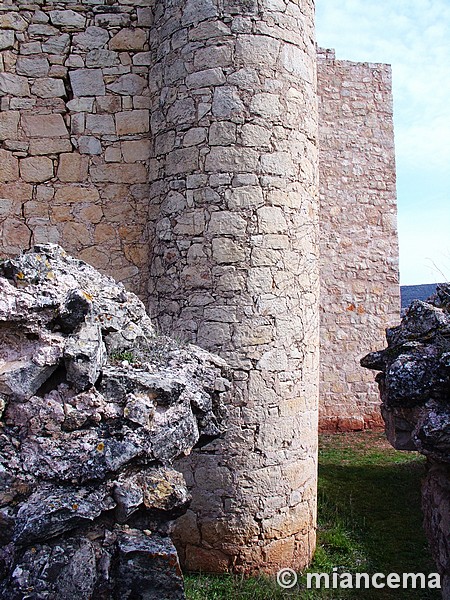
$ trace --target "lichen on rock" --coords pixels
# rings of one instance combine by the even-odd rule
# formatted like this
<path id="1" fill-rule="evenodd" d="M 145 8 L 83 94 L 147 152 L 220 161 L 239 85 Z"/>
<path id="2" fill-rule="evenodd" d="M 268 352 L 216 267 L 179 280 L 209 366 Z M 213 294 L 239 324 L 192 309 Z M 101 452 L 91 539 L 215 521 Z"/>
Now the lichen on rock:
<path id="1" fill-rule="evenodd" d="M 185 598 L 176 552 L 169 536 L 171 521 L 186 511 L 190 498 L 182 475 L 170 467 L 173 460 L 223 433 L 223 396 L 228 393 L 228 371 L 224 361 L 194 346 L 180 346 L 171 339 L 157 335 L 141 301 L 122 286 L 81 261 L 68 256 L 58 245 L 42 245 L 16 258 L 4 261 L 0 266 L 0 592 L 2 599 L 58 599 L 119 598 L 174 599 Z"/>
<path id="2" fill-rule="evenodd" d="M 415 300 L 408 309 L 399 326 L 386 330 L 387 348 L 367 355 L 361 361 L 361 366 L 380 371 L 376 377 L 379 387 L 387 437 L 392 445 L 399 450 L 416 450 L 427 456 L 427 473 L 422 484 L 422 504 L 424 515 L 424 526 L 437 567 L 442 576 L 442 586 L 443 598 L 450 598 L 450 522 L 448 517 L 450 513 L 450 284 L 439 284 L 436 293 L 425 302 Z"/>

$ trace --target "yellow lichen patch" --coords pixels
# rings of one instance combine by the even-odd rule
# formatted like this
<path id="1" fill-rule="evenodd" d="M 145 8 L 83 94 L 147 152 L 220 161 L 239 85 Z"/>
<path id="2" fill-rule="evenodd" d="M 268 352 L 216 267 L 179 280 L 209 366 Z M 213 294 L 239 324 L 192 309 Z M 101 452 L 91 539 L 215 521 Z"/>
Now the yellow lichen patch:
<path id="1" fill-rule="evenodd" d="M 144 491 L 144 505 L 148 507 L 160 506 L 163 505 L 165 500 L 171 496 L 174 490 L 171 484 L 165 481 L 160 481 L 154 486 L 148 487 Z"/>
<path id="2" fill-rule="evenodd" d="M 72 505 L 72 509 L 75 511 L 78 510 L 78 506 L 79 507 L 77 503 L 75 503 Z"/>
<path id="3" fill-rule="evenodd" d="M 54 275 L 53 271 L 49 271 L 46 276 L 48 280 L 49 279 L 52 280 L 54 279 Z"/>
<path id="4" fill-rule="evenodd" d="M 93 300 L 93 296 L 88 293 L 84 291 L 82 291 L 83 296 L 88 300 L 91 301 Z"/>
<path id="5" fill-rule="evenodd" d="M 25 276 L 23 272 L 19 271 L 17 274 L 17 279 L 22 280 L 26 277 Z"/>
<path id="6" fill-rule="evenodd" d="M 105 447 L 104 443 L 102 442 L 101 442 L 97 445 L 96 450 L 99 452 L 103 452 Z"/>

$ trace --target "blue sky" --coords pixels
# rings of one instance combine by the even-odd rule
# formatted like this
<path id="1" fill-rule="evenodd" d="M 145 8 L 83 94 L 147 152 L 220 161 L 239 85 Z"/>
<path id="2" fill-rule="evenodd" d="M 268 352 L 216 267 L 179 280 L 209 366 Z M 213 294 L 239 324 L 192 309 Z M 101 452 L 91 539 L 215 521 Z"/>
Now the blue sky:
<path id="1" fill-rule="evenodd" d="M 391 63 L 393 71 L 394 113 L 397 169 L 398 216 L 400 250 L 400 277 L 403 285 L 450 280 L 450 0 L 316 0 L 317 43 L 322 47 L 335 48 L 337 59 Z"/>

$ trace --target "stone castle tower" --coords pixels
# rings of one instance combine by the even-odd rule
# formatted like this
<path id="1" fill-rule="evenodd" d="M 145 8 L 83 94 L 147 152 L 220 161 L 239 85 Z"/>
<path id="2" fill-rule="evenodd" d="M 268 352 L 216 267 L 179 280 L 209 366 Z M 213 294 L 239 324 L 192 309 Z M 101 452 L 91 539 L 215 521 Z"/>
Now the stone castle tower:
<path id="1" fill-rule="evenodd" d="M 227 436 L 179 462 L 193 491 L 193 506 L 174 531 L 181 555 L 189 569 L 275 572 L 280 566 L 304 567 L 315 548 L 316 486 L 319 374 L 322 388 L 322 427 L 328 429 L 352 429 L 377 423 L 376 396 L 357 366 L 359 355 L 379 346 L 384 328 L 398 308 L 395 188 L 390 70 L 385 66 L 338 62 L 330 52 L 315 52 L 314 0 L 120 0 L 103 4 L 96 0 L 4 0 L 0 12 L 0 223 L 3 254 L 12 254 L 36 242 L 57 242 L 82 259 L 121 280 L 145 300 L 162 330 L 221 354 L 231 366 L 234 382 Z M 319 370 L 319 318 L 322 314 L 322 358 Z"/>

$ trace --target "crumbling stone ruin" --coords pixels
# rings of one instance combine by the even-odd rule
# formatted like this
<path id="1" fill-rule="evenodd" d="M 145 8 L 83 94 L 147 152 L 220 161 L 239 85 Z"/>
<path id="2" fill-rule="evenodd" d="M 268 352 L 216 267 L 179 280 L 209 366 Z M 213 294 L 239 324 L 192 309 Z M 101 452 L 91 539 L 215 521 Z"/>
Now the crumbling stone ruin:
<path id="1" fill-rule="evenodd" d="M 422 485 L 422 502 L 425 529 L 437 567 L 442 577 L 442 592 L 444 600 L 450 598 L 450 408 L 449 400 L 450 380 L 450 285 L 444 284 L 438 287 L 435 295 L 426 302 L 415 300 L 409 307 L 399 326 L 386 330 L 388 346 L 383 350 L 371 353 L 362 359 L 361 366 L 380 371 L 376 377 L 379 387 L 387 436 L 393 447 L 400 450 L 419 451 L 427 457 L 427 473 Z"/>
<path id="2" fill-rule="evenodd" d="M 183 562 L 192 569 L 276 572 L 280 566 L 305 567 L 315 547 L 318 397 L 321 388 L 320 426 L 328 430 L 358 429 L 378 424 L 377 399 L 370 379 L 357 364 L 362 352 L 379 347 L 383 331 L 399 308 L 391 83 L 389 66 L 338 61 L 331 51 L 316 51 L 313 0 L 82 0 L 4 0 L 0 8 L 0 226 L 2 253 L 7 257 L 37 243 L 59 243 L 69 252 L 114 277 L 139 294 L 159 329 L 222 355 L 233 371 L 233 400 L 228 411 L 226 436 L 180 462 L 193 496 L 191 508 L 179 522 L 174 536 Z"/>
<path id="3" fill-rule="evenodd" d="M 181 347 L 168 338 L 157 336 L 141 302 L 123 287 L 78 259 L 71 258 L 57 245 L 42 245 L 19 257 L 0 264 L 0 596 L 6 600 L 41 598 L 56 600 L 109 598 L 184 599 L 183 585 L 177 555 L 169 536 L 171 521 L 185 512 L 190 499 L 183 476 L 171 466 L 174 459 L 222 433 L 221 400 L 229 387 L 224 361 L 192 345 Z"/>

